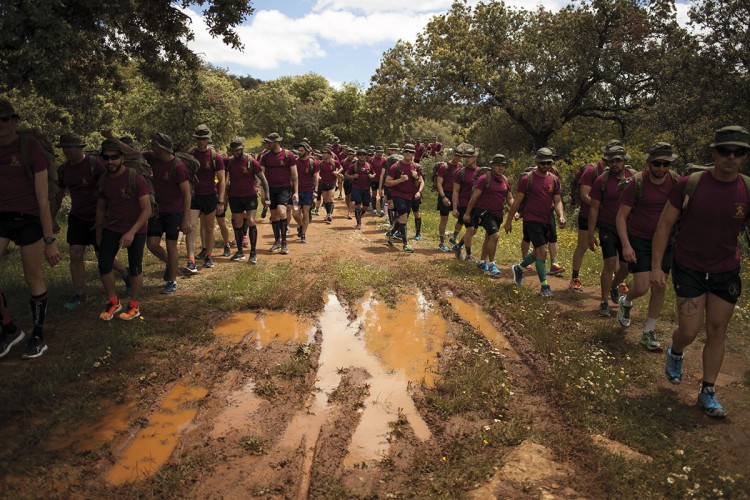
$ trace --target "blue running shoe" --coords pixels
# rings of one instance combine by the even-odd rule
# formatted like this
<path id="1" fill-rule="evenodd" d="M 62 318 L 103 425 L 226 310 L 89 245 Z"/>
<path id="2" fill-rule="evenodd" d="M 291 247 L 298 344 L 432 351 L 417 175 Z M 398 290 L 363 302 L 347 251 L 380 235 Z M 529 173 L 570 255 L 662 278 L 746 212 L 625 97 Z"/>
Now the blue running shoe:
<path id="1" fill-rule="evenodd" d="M 721 404 L 717 401 L 715 393 L 715 387 L 705 387 L 700 392 L 698 396 L 698 405 L 703 408 L 706 415 L 716 418 L 722 418 L 726 417 L 726 411 Z"/>
<path id="2" fill-rule="evenodd" d="M 672 353 L 672 347 L 671 345 L 667 348 L 666 361 L 666 367 L 665 372 L 669 381 L 674 384 L 681 384 L 683 372 L 682 366 L 683 360 L 683 356 L 674 356 Z"/>
<path id="3" fill-rule="evenodd" d="M 513 273 L 514 281 L 515 285 L 522 285 L 523 283 L 523 278 L 524 270 L 518 265 L 514 265 L 510 267 Z"/>
<path id="4" fill-rule="evenodd" d="M 441 243 L 439 246 L 439 249 L 444 252 L 449 252 L 451 249 L 447 246 L 446 245 Z"/>
<path id="5" fill-rule="evenodd" d="M 484 261 L 479 261 L 477 262 L 477 266 L 481 271 L 485 272 L 489 271 L 489 268 L 486 262 Z"/>
<path id="6" fill-rule="evenodd" d="M 492 262 L 488 267 L 488 271 L 491 276 L 496 276 L 500 274 L 500 270 L 494 262 Z"/>
<path id="7" fill-rule="evenodd" d="M 540 294 L 544 297 L 552 297 L 553 295 L 549 284 L 546 285 L 542 285 L 541 287 Z"/>
<path id="8" fill-rule="evenodd" d="M 421 236 L 422 235 L 419 234 L 415 235 L 414 239 L 415 241 L 419 241 L 421 240 Z"/>

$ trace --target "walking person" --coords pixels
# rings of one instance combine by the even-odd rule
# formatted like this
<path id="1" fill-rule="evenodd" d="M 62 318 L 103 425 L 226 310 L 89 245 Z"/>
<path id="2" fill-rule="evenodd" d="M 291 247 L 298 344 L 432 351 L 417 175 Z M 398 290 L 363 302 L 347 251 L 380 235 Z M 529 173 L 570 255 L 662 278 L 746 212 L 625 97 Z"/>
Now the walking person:
<path id="1" fill-rule="evenodd" d="M 461 169 L 461 153 L 455 147 L 451 154 L 451 159 L 447 162 L 441 163 L 438 167 L 435 176 L 435 183 L 438 194 L 437 209 L 440 215 L 439 228 L 439 239 L 440 237 L 439 249 L 445 252 L 451 251 L 449 247 L 445 245 L 445 232 L 452 209 L 453 187 L 455 174 Z"/>
<path id="2" fill-rule="evenodd" d="M 298 203 L 299 199 L 298 192 L 298 177 L 296 159 L 293 153 L 282 148 L 280 144 L 283 139 L 279 134 L 275 132 L 266 137 L 268 150 L 260 157 L 259 163 L 264 169 L 264 173 L 268 182 L 272 225 L 274 236 L 274 242 L 270 249 L 271 253 L 279 252 L 283 254 L 288 254 L 287 239 L 288 215 L 287 206 L 290 202 Z"/>
<path id="3" fill-rule="evenodd" d="M 453 235 L 453 241 L 458 241 L 453 245 L 453 250 L 457 259 L 461 259 L 462 255 L 462 249 L 466 246 L 466 261 L 473 261 L 477 260 L 472 256 L 472 250 L 471 245 L 474 232 L 473 221 L 472 217 L 466 218 L 465 216 L 476 176 L 479 169 L 478 165 L 476 164 L 477 154 L 475 150 L 472 146 L 468 145 L 464 148 L 463 155 L 463 167 L 454 174 L 453 183 L 453 197 L 452 201 L 453 209 L 453 215 L 457 220 Z M 465 226 L 465 235 L 459 240 L 456 239 L 460 231 L 461 225 Z"/>
<path id="4" fill-rule="evenodd" d="M 412 208 L 412 201 L 415 197 L 419 197 L 424 184 L 424 179 L 420 175 L 413 162 L 415 149 L 413 144 L 405 144 L 402 151 L 403 158 L 390 167 L 386 180 L 386 186 L 390 187 L 397 219 L 392 229 L 387 234 L 387 246 L 393 246 L 393 233 L 397 232 L 401 234 L 403 242 L 403 252 L 413 253 L 413 249 L 408 242 L 407 227 L 408 216 Z"/>

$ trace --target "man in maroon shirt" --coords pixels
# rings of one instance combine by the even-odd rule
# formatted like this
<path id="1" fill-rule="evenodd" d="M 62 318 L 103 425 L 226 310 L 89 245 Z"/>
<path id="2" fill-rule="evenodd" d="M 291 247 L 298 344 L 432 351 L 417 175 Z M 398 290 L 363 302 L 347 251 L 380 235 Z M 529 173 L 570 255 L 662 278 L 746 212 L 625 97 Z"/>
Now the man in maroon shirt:
<path id="1" fill-rule="evenodd" d="M 228 198 L 232 215 L 233 228 L 235 235 L 235 241 L 242 242 L 245 237 L 245 220 L 247 223 L 249 232 L 250 254 L 249 264 L 256 264 L 257 260 L 256 248 L 257 244 L 257 235 L 256 216 L 258 205 L 256 179 L 260 181 L 265 198 L 262 205 L 266 206 L 270 204 L 268 183 L 262 168 L 256 159 L 251 156 L 244 154 L 244 138 L 236 137 L 231 140 L 229 147 L 232 155 L 226 163 L 226 170 L 229 177 Z M 240 261 L 244 259 L 244 252 L 241 242 L 231 260 Z"/>
<path id="2" fill-rule="evenodd" d="M 204 259 L 204 268 L 210 268 L 214 266 L 212 254 L 215 243 L 215 236 L 214 231 L 217 206 L 224 207 L 225 191 L 225 171 L 222 157 L 208 145 L 212 135 L 209 128 L 204 123 L 195 128 L 193 135 L 196 141 L 196 146 L 189 152 L 199 163 L 199 167 L 195 174 L 194 194 L 191 199 L 190 214 L 190 230 L 186 235 L 186 242 L 188 261 L 185 269 L 192 274 L 197 272 L 195 251 L 196 229 L 200 218 L 201 232 L 206 234 L 205 247 L 200 254 Z"/>
<path id="3" fill-rule="evenodd" d="M 740 261 L 737 239 L 743 227 L 747 225 L 750 203 L 749 180 L 739 174 L 740 168 L 747 160 L 750 149 L 750 134 L 744 127 L 730 126 L 716 131 L 713 143 L 710 145 L 714 166 L 711 170 L 692 174 L 682 178 L 671 192 L 655 232 L 652 251 L 651 280 L 652 285 L 665 286 L 666 277 L 659 264 L 663 261 L 673 225 L 680 219 L 680 230 L 676 240 L 673 265 L 673 280 L 678 308 L 678 328 L 673 332 L 672 343 L 667 350 L 665 373 L 669 381 L 678 385 L 682 379 L 683 351 L 693 342 L 704 325 L 706 329 L 706 340 L 703 350 L 703 373 L 698 402 L 708 416 L 720 418 L 726 416 L 726 409 L 716 400 L 715 385 L 724 357 L 727 328 L 741 292 Z"/>
<path id="4" fill-rule="evenodd" d="M 124 155 L 121 143 L 107 139 L 102 143 L 101 156 L 108 172 L 102 177 L 96 211 L 96 227 L 98 244 L 100 248 L 98 266 L 100 275 L 108 300 L 100 316 L 101 320 L 110 321 L 118 312 L 120 319 L 131 320 L 141 315 L 138 301 L 143 285 L 142 263 L 147 231 L 147 223 L 152 213 L 150 198 L 150 188 L 142 176 L 134 170 L 125 167 L 123 159 Z M 113 263 L 120 248 L 127 248 L 129 270 L 132 284 L 132 290 L 129 303 L 126 310 L 122 312 L 122 306 L 116 295 L 115 280 L 112 271 Z"/>
<path id="5" fill-rule="evenodd" d="M 443 148 L 443 144 L 439 142 L 437 136 L 433 136 L 431 142 L 428 147 L 430 156 L 435 157 L 442 154 Z"/>
<path id="6" fill-rule="evenodd" d="M 43 339 L 43 331 L 48 301 L 47 289 L 42 274 L 42 256 L 52 265 L 59 263 L 60 257 L 53 234 L 53 225 L 48 195 L 48 168 L 52 167 L 50 160 L 38 141 L 28 136 L 27 150 L 22 152 L 22 142 L 18 129 L 20 118 L 9 101 L 0 98 L 0 256 L 4 255 L 9 244 L 12 240 L 20 249 L 24 278 L 29 288 L 33 322 L 33 331 L 22 356 L 26 358 L 35 358 L 42 355 L 48 348 Z M 0 341 L 0 358 L 8 354 L 11 348 L 24 339 L 24 332 L 16 326 L 12 319 L 5 294 L 0 289 L 0 319 L 2 323 L 2 337 Z M 25 165 L 24 157 L 27 152 L 29 165 Z"/>
<path id="7" fill-rule="evenodd" d="M 464 216 L 467 212 L 468 204 L 470 200 L 472 188 L 474 184 L 476 174 L 479 168 L 476 163 L 477 155 L 473 146 L 467 145 L 463 151 L 463 167 L 455 173 L 453 180 L 453 197 L 452 201 L 453 209 L 453 214 L 457 221 L 454 231 L 454 241 L 460 230 L 461 224 L 465 225 L 466 229 L 464 236 L 454 245 L 453 249 L 457 259 L 461 259 L 463 246 L 466 246 L 466 261 L 473 261 L 477 260 L 472 256 L 471 242 L 475 231 L 473 224 L 473 217 L 469 216 L 468 221 Z"/>
<path id="8" fill-rule="evenodd" d="M 378 206 L 380 209 L 379 213 L 381 217 L 385 215 L 384 211 L 385 207 L 385 202 L 383 190 L 383 184 L 382 180 L 384 176 L 383 173 L 386 167 L 386 159 L 384 156 L 384 148 L 381 146 L 377 146 L 372 157 L 369 161 L 375 175 L 374 179 L 370 182 L 371 196 L 371 208 L 373 217 L 378 215 Z M 378 205 L 378 198 L 380 203 Z"/>
<path id="9" fill-rule="evenodd" d="M 75 133 L 62 133 L 57 147 L 61 148 L 66 160 L 58 169 L 58 184 L 61 194 L 68 190 L 71 201 L 71 207 L 68 217 L 67 240 L 69 246 L 70 270 L 73 287 L 73 295 L 63 306 L 68 310 L 73 310 L 86 301 L 86 281 L 84 259 L 86 247 L 90 245 L 98 252 L 98 246 L 96 245 L 95 220 L 98 180 L 106 171 L 103 162 L 94 156 L 83 152 L 86 143 Z M 115 259 L 114 268 L 123 278 L 126 288 L 130 288 L 130 279 L 123 264 Z"/>
<path id="10" fill-rule="evenodd" d="M 350 169 L 351 165 L 356 162 L 356 148 L 352 147 L 347 150 L 347 156 L 341 163 L 343 171 L 342 172 L 342 178 L 344 194 L 344 198 L 347 209 L 347 219 L 351 220 L 353 217 L 352 203 L 351 199 L 352 181 L 346 178 L 346 174 Z"/>
<path id="11" fill-rule="evenodd" d="M 269 186 L 269 193 L 272 225 L 274 236 L 274 242 L 270 250 L 271 253 L 279 251 L 283 254 L 288 254 L 286 235 L 288 224 L 287 203 L 299 203 L 298 186 L 298 175 L 295 156 L 292 152 L 282 148 L 280 144 L 283 138 L 276 132 L 270 134 L 266 139 L 268 143 L 268 151 L 261 156 L 259 163 L 263 167 Z"/>
<path id="12" fill-rule="evenodd" d="M 625 161 L 628 156 L 624 146 L 613 146 L 607 150 L 606 154 L 608 169 L 595 179 L 591 189 L 591 202 L 589 214 L 589 227 L 588 231 L 589 247 L 593 252 L 597 245 L 595 229 L 598 229 L 599 241 L 602 251 L 603 263 L 600 279 L 601 302 L 598 312 L 598 316 L 609 317 L 608 297 L 617 305 L 619 301 L 619 295 L 628 292 L 622 284 L 629 272 L 627 264 L 624 260 L 622 244 L 616 228 L 616 218 L 620 202 L 620 182 L 624 179 L 632 176 L 631 170 L 625 168 Z"/>
<path id="13" fill-rule="evenodd" d="M 386 186 L 385 179 L 389 170 L 392 165 L 389 159 L 400 157 L 399 151 L 400 149 L 397 143 L 390 143 L 386 151 L 386 166 L 381 174 L 383 189 L 383 193 L 386 201 L 387 211 L 387 221 L 389 225 L 393 225 L 396 220 L 392 199 L 390 193 L 390 187 Z"/>
<path id="14" fill-rule="evenodd" d="M 648 292 L 651 267 L 651 255 L 652 241 L 656 227 L 671 190 L 676 183 L 677 174 L 669 170 L 672 163 L 677 157 L 668 143 L 658 142 L 651 147 L 646 158 L 647 169 L 635 175 L 622 192 L 616 220 L 617 231 L 623 246 L 623 256 L 633 276 L 633 287 L 623 296 L 619 297 L 618 321 L 624 328 L 629 326 L 632 301 Z M 641 342 L 649 351 L 659 351 L 663 348 L 655 336 L 655 327 L 663 305 L 665 294 L 665 287 L 652 286 L 648 310 L 648 318 L 641 337 Z M 670 271 L 672 258 L 672 248 L 669 244 L 660 267 L 667 275 Z"/>
<path id="15" fill-rule="evenodd" d="M 299 201 L 297 209 L 293 212 L 293 216 L 298 224 L 298 237 L 300 237 L 302 243 L 307 243 L 306 234 L 310 219 L 310 210 L 314 203 L 314 199 L 317 195 L 320 173 L 320 165 L 311 155 L 312 149 L 308 143 L 303 142 L 296 145 L 298 153 L 297 162 Z"/>
<path id="16" fill-rule="evenodd" d="M 319 207 L 322 202 L 326 212 L 326 222 L 330 224 L 332 221 L 332 216 L 334 208 L 334 196 L 337 180 L 341 171 L 341 167 L 329 146 L 322 149 L 322 158 L 319 164 L 319 180 L 318 189 L 319 193 L 317 202 Z"/>
<path id="17" fill-rule="evenodd" d="M 572 291 L 583 292 L 583 288 L 579 276 L 580 268 L 582 264 L 585 253 L 589 247 L 588 243 L 589 213 L 591 202 L 591 198 L 590 194 L 593 183 L 596 178 L 601 175 L 606 167 L 606 151 L 611 147 L 624 145 L 619 140 L 610 140 L 605 147 L 601 148 L 603 156 L 597 163 L 587 164 L 578 182 L 579 186 L 580 196 L 578 221 L 578 236 L 576 249 L 574 251 L 572 261 L 572 275 L 569 287 Z"/>
<path id="18" fill-rule="evenodd" d="M 415 147 L 411 144 L 405 144 L 402 151 L 403 159 L 396 162 L 389 170 L 385 181 L 387 186 L 391 188 L 391 194 L 393 198 L 394 210 L 398 217 L 392 232 L 387 233 L 387 244 L 393 247 L 393 233 L 398 232 L 402 235 L 404 252 L 413 253 L 413 248 L 408 244 L 407 225 L 408 217 L 412 207 L 412 201 L 415 197 L 419 197 L 425 181 L 420 175 L 413 162 Z"/>
<path id="19" fill-rule="evenodd" d="M 503 154 L 495 154 L 491 162 L 491 171 L 478 177 L 475 183 L 475 187 L 464 216 L 465 221 L 469 218 L 469 214 L 474 214 L 474 227 L 482 227 L 486 230 L 480 259 L 478 263 L 480 269 L 496 277 L 500 272 L 494 260 L 499 239 L 499 232 L 502 222 L 505 202 L 511 207 L 514 201 L 508 181 L 504 175 L 504 171 L 508 161 Z"/>
<path id="20" fill-rule="evenodd" d="M 370 183 L 375 177 L 375 173 L 370 165 L 366 160 L 367 152 L 361 148 L 356 151 L 357 160 L 349 165 L 348 169 L 345 174 L 345 179 L 350 181 L 352 184 L 351 198 L 355 208 L 354 211 L 356 219 L 356 230 L 362 230 L 362 217 L 370 201 Z"/>
<path id="21" fill-rule="evenodd" d="M 445 252 L 451 251 L 449 247 L 445 245 L 445 231 L 452 208 L 454 174 L 461 169 L 461 152 L 455 147 L 451 154 L 451 159 L 447 162 L 438 165 L 436 173 L 436 188 L 438 193 L 437 208 L 440 214 L 439 231 L 440 242 L 439 249 Z"/>
<path id="22" fill-rule="evenodd" d="M 512 223 L 515 215 L 523 202 L 523 233 L 528 236 L 534 248 L 519 264 L 513 265 L 511 269 L 514 276 L 514 282 L 518 285 L 522 285 L 524 269 L 534 261 L 541 286 L 541 294 L 545 297 L 552 297 L 552 292 L 546 278 L 546 259 L 552 228 L 550 206 L 554 206 L 561 227 L 565 227 L 565 219 L 563 210 L 559 180 L 550 171 L 553 161 L 547 156 L 538 154 L 535 158 L 536 165 L 534 169 L 520 177 L 517 184 L 517 193 L 513 204 L 509 210 L 504 227 L 506 233 L 512 232 Z"/>
<path id="23" fill-rule="evenodd" d="M 332 139 L 332 143 L 330 147 L 332 154 L 336 155 L 337 159 L 339 154 L 340 153 L 342 148 L 340 143 L 340 139 L 338 137 L 334 136 Z"/>
<path id="24" fill-rule="evenodd" d="M 424 155 L 427 154 L 427 147 L 421 143 L 419 138 L 416 138 L 414 143 L 415 147 L 414 162 L 419 163 Z"/>

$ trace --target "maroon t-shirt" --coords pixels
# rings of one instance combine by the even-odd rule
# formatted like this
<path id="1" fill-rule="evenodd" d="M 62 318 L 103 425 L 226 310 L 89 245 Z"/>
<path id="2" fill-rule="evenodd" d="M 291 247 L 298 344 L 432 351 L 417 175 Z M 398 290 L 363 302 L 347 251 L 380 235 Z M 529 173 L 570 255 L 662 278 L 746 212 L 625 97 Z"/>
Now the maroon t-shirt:
<path id="1" fill-rule="evenodd" d="M 347 152 L 342 149 L 342 150 L 335 154 L 335 156 L 338 160 L 340 164 L 341 163 L 348 157 Z"/>
<path id="2" fill-rule="evenodd" d="M 277 153 L 270 151 L 263 155 L 259 163 L 263 167 L 270 188 L 291 188 L 291 166 L 296 165 L 296 157 L 289 151 L 282 149 Z"/>
<path id="3" fill-rule="evenodd" d="M 648 171 L 643 172 L 642 192 L 641 197 L 636 200 L 636 181 L 629 182 L 620 197 L 620 204 L 633 208 L 628 221 L 628 234 L 645 239 L 652 239 L 658 222 L 671 190 L 676 183 L 670 174 L 666 175 L 663 184 L 657 185 L 651 182 Z"/>
<path id="4" fill-rule="evenodd" d="M 452 193 L 453 188 L 454 176 L 457 171 L 461 168 L 461 162 L 454 165 L 449 162 L 445 162 L 440 165 L 435 175 L 443 179 L 442 188 L 443 186 L 443 191 L 447 194 Z"/>
<path id="5" fill-rule="evenodd" d="M 378 183 L 381 176 L 382 171 L 386 168 L 387 163 L 387 159 L 383 156 L 379 157 L 375 156 L 369 162 L 372 168 L 374 173 L 376 174 L 374 179 L 370 182 Z"/>
<path id="6" fill-rule="evenodd" d="M 423 145 L 421 144 L 417 144 L 416 146 L 415 144 L 414 162 L 417 163 L 419 162 L 426 152 L 427 148 Z"/>
<path id="7" fill-rule="evenodd" d="M 487 173 L 480 176 L 475 182 L 475 190 L 481 190 L 481 195 L 476 204 L 476 208 L 480 210 L 487 210 L 490 214 L 503 218 L 504 206 L 510 187 L 506 178 L 502 177 L 499 179 L 490 173 Z M 488 175 L 492 176 L 491 177 L 489 186 L 486 185 Z"/>
<path id="8" fill-rule="evenodd" d="M 601 186 L 603 178 L 603 174 L 596 178 L 592 186 L 591 193 L 592 200 L 598 200 L 600 203 L 598 218 L 597 222 L 602 222 L 612 225 L 616 225 L 616 215 L 619 208 L 620 198 L 621 191 L 618 187 L 620 180 L 613 174 L 609 174 L 604 192 L 602 194 Z M 625 169 L 624 174 L 626 178 L 632 176 L 631 170 Z"/>
<path id="9" fill-rule="evenodd" d="M 182 193 L 180 187 L 180 183 L 189 180 L 189 171 L 182 161 L 177 160 L 176 165 L 174 159 L 169 161 L 161 161 L 153 152 L 146 152 L 142 155 L 152 168 L 153 173 L 154 195 L 156 203 L 158 204 L 160 213 L 165 214 L 183 213 L 184 207 Z"/>
<path id="10" fill-rule="evenodd" d="M 141 212 L 139 198 L 150 193 L 150 189 L 146 181 L 138 172 L 135 176 L 135 192 L 131 191 L 129 170 L 127 166 L 122 174 L 114 178 L 107 174 L 103 177 L 102 186 L 99 196 L 107 201 L 107 216 L 105 228 L 117 233 L 123 234 L 129 231 L 137 220 Z M 146 234 L 148 225 L 144 222 L 144 225 L 135 232 L 138 234 Z"/>
<path id="11" fill-rule="evenodd" d="M 313 158 L 311 162 L 311 157 L 304 159 L 297 159 L 298 183 L 298 192 L 306 192 L 313 191 L 314 187 L 314 174 L 320 171 L 320 163 Z"/>
<path id="12" fill-rule="evenodd" d="M 259 174 L 263 172 L 263 169 L 255 158 L 245 154 L 239 159 L 232 157 L 225 164 L 226 170 L 229 175 L 229 186 L 228 195 L 231 197 L 249 197 L 257 195 L 256 180 Z"/>
<path id="13" fill-rule="evenodd" d="M 587 186 L 591 187 L 598 176 L 602 174 L 604 170 L 604 166 L 600 160 L 595 165 L 595 167 L 587 166 L 579 181 L 580 186 Z M 587 220 L 590 210 L 590 205 L 589 205 L 582 201 L 580 205 L 579 215 L 583 218 Z"/>
<path id="14" fill-rule="evenodd" d="M 523 193 L 526 200 L 524 204 L 523 215 L 524 221 L 530 222 L 531 221 L 546 224 L 551 224 L 551 217 L 550 210 L 554 205 L 554 196 L 561 194 L 560 186 L 554 174 L 549 173 L 544 176 L 536 174 L 536 169 L 522 175 L 519 179 L 517 185 L 517 193 Z M 527 175 L 532 175 L 531 193 L 526 193 L 528 180 Z"/>
<path id="15" fill-rule="evenodd" d="M 718 273 L 731 271 L 740 267 L 740 257 L 737 239 L 748 217 L 750 199 L 743 180 L 739 177 L 733 182 L 723 182 L 716 180 L 709 171 L 702 175 L 690 200 L 687 209 L 681 216 L 680 229 L 675 246 L 674 260 L 683 266 L 704 273 Z M 689 177 L 682 177 L 670 193 L 669 200 L 673 207 L 681 209 L 685 190 Z"/>
<path id="16" fill-rule="evenodd" d="M 352 180 L 352 186 L 361 189 L 369 190 L 370 179 L 368 175 L 372 173 L 372 168 L 369 163 L 366 162 L 361 164 L 358 162 L 352 162 L 349 166 L 347 172 L 348 175 L 357 175 L 357 177 Z"/>
<path id="17" fill-rule="evenodd" d="M 332 154 L 336 156 L 337 158 L 341 151 L 341 149 L 342 149 L 340 144 L 336 143 L 331 146 L 331 150 Z"/>
<path id="18" fill-rule="evenodd" d="M 34 180 L 29 178 L 21 161 L 20 138 L 18 138 L 8 145 L 0 148 L 0 212 L 13 212 L 39 216 L 39 209 Z M 29 140 L 29 152 L 30 162 L 34 173 L 46 171 L 50 163 L 41 145 L 36 140 Z"/>
<path id="19" fill-rule="evenodd" d="M 95 217 L 98 194 L 97 180 L 107 172 L 103 162 L 97 158 L 94 163 L 92 173 L 92 163 L 90 155 L 84 155 L 84 160 L 72 166 L 68 160 L 62 165 L 59 180 L 60 187 L 68 188 L 71 200 L 71 208 L 70 213 L 83 220 L 93 222 Z"/>
<path id="20" fill-rule="evenodd" d="M 210 148 L 205 151 L 201 152 L 194 148 L 191 152 L 192 156 L 198 160 L 200 166 L 196 172 L 194 190 L 196 195 L 209 195 L 217 193 L 216 176 L 216 172 L 225 170 L 224 164 L 221 155 L 212 151 Z M 212 154 L 215 159 L 212 161 Z"/>
<path id="21" fill-rule="evenodd" d="M 414 198 L 414 195 L 419 191 L 419 179 L 414 179 L 412 173 L 416 168 L 414 163 L 405 164 L 400 161 L 390 167 L 387 176 L 393 179 L 400 179 L 402 175 L 407 175 L 409 180 L 390 187 L 392 197 L 398 197 L 410 200 Z"/>
<path id="22" fill-rule="evenodd" d="M 442 151 L 443 147 L 442 143 L 436 142 L 434 143 L 430 143 L 429 145 L 429 149 L 430 155 L 434 157 L 435 156 L 440 152 Z"/>
<path id="23" fill-rule="evenodd" d="M 322 161 L 319 163 L 320 179 L 320 185 L 326 185 L 330 186 L 336 184 L 336 177 L 334 173 L 337 167 L 337 163 L 332 160 L 330 162 Z"/>
<path id="24" fill-rule="evenodd" d="M 467 207 L 471 197 L 472 186 L 473 186 L 476 174 L 479 168 L 476 164 L 474 168 L 465 167 L 462 169 L 463 173 L 463 179 L 461 179 L 461 171 L 457 170 L 454 172 L 453 183 L 456 184 L 460 184 L 458 200 L 458 207 Z M 455 193 L 455 187 L 453 191 Z"/>

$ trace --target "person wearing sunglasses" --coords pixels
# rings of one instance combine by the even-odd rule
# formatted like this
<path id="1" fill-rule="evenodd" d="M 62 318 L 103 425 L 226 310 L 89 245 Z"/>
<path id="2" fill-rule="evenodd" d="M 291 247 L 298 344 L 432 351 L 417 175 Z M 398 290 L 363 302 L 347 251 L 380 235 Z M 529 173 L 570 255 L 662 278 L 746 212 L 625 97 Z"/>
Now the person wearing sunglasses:
<path id="1" fill-rule="evenodd" d="M 48 170 L 51 166 L 50 161 L 40 143 L 31 137 L 24 141 L 26 148 L 24 152 L 18 126 L 21 120 L 9 100 L 0 99 L 0 256 L 4 254 L 12 240 L 20 249 L 24 277 L 29 289 L 33 323 L 33 329 L 22 358 L 40 357 L 47 349 L 43 333 L 48 301 L 47 289 L 42 272 L 42 257 L 44 256 L 49 264 L 56 265 L 61 259 L 55 243 L 48 193 Z M 12 347 L 23 340 L 25 333 L 13 322 L 5 294 L 0 289 L 0 316 L 2 331 L 0 342 L 0 358 L 6 356 Z"/>
<path id="2" fill-rule="evenodd" d="M 661 351 L 662 347 L 655 334 L 655 327 L 661 311 L 665 295 L 665 287 L 650 286 L 652 243 L 656 225 L 666 203 L 671 189 L 678 183 L 679 175 L 669 168 L 677 157 L 669 143 L 657 142 L 650 149 L 646 158 L 646 170 L 636 173 L 626 185 L 620 197 L 620 203 L 616 220 L 617 231 L 622 243 L 624 260 L 628 262 L 628 268 L 633 277 L 633 285 L 624 296 L 619 297 L 617 319 L 621 326 L 628 327 L 631 322 L 630 315 L 634 300 L 644 295 L 651 289 L 647 320 L 641 336 L 641 343 L 650 351 Z M 660 265 L 665 274 L 669 274 L 672 260 L 672 245 L 668 245 Z"/>
<path id="3" fill-rule="evenodd" d="M 716 131 L 710 151 L 714 164 L 713 168 L 681 178 L 673 190 L 658 222 L 653 242 L 651 280 L 652 286 L 666 286 L 666 275 L 659 265 L 665 254 L 673 227 L 679 219 L 680 229 L 675 242 L 672 276 L 677 302 L 678 328 L 673 332 L 671 345 L 667 347 L 665 372 L 670 383 L 679 384 L 683 377 L 683 354 L 686 348 L 693 343 L 705 323 L 706 339 L 702 354 L 703 372 L 698 404 L 709 417 L 723 418 L 728 413 L 716 398 L 715 384 L 723 361 L 727 329 L 741 292 L 740 265 L 738 237 L 743 228 L 747 224 L 750 204 L 750 178 L 739 173 L 740 168 L 747 160 L 750 149 L 750 133 L 741 126 L 727 126 Z"/>

